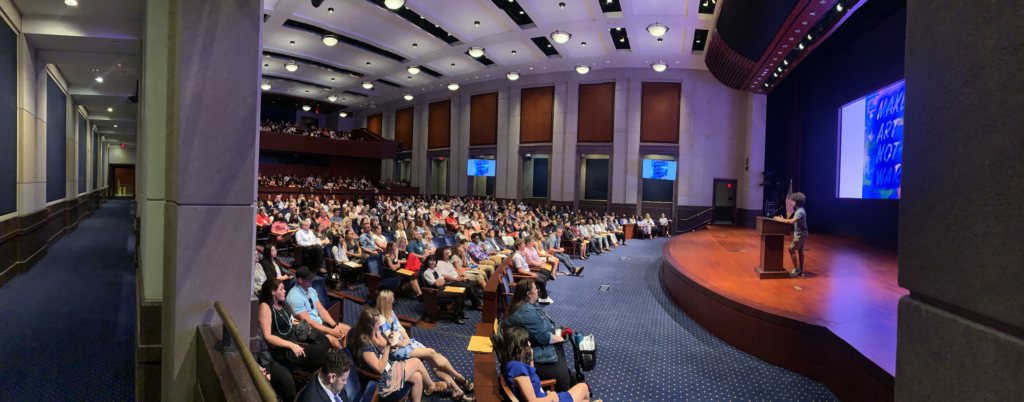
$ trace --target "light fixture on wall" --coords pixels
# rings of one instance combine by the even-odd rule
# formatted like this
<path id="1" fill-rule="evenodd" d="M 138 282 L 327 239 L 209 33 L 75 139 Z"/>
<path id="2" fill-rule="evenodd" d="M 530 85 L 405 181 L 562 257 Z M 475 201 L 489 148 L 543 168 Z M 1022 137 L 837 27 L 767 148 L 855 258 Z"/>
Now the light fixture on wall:
<path id="1" fill-rule="evenodd" d="M 468 53 L 471 57 L 478 58 L 484 55 L 484 48 L 480 47 L 471 47 L 468 49 Z"/>
<path id="2" fill-rule="evenodd" d="M 453 91 L 459 89 L 459 85 L 460 84 L 452 82 L 454 83 L 449 83 L 447 86 L 447 88 Z"/>
<path id="3" fill-rule="evenodd" d="M 651 64 L 651 67 L 657 72 L 661 72 L 666 70 L 668 66 L 667 65 L 667 64 L 661 61 Z"/>
<path id="4" fill-rule="evenodd" d="M 346 112 L 340 112 L 339 115 L 340 117 L 344 118 L 348 116 L 348 113 Z"/>
<path id="5" fill-rule="evenodd" d="M 520 73 L 518 72 L 510 72 L 506 74 L 506 76 L 509 80 L 514 81 L 520 78 Z"/>
<path id="6" fill-rule="evenodd" d="M 303 105 L 302 108 L 304 111 L 308 111 L 312 108 L 308 105 Z"/>
<path id="7" fill-rule="evenodd" d="M 322 40 L 325 45 L 330 46 L 335 46 L 339 41 L 338 37 L 334 35 L 330 34 L 329 34 L 322 36 Z"/>
<path id="8" fill-rule="evenodd" d="M 572 34 L 564 31 L 557 31 L 557 30 L 550 34 L 551 39 L 558 43 L 565 43 L 571 38 Z"/>
<path id="9" fill-rule="evenodd" d="M 336 101 L 338 97 L 335 95 L 331 95 L 328 97 L 329 101 L 333 101 L 332 102 Z"/>
<path id="10" fill-rule="evenodd" d="M 406 1 L 404 0 L 385 0 L 384 5 L 388 8 L 392 10 L 396 10 L 401 8 L 401 7 L 405 5 Z"/>
<path id="11" fill-rule="evenodd" d="M 264 82 L 261 86 L 262 89 L 265 90 L 270 90 L 271 88 L 271 84 L 268 83 L 270 82 Z"/>
<path id="12" fill-rule="evenodd" d="M 414 96 L 411 94 L 405 94 L 404 97 L 405 100 L 410 100 L 410 101 L 414 99 Z"/>
<path id="13" fill-rule="evenodd" d="M 647 26 L 646 30 L 653 36 L 658 37 L 663 35 L 670 29 L 665 25 L 657 22 Z"/>
<path id="14" fill-rule="evenodd" d="M 409 66 L 408 68 L 407 66 L 407 71 L 411 74 L 417 74 L 420 72 L 420 68 L 416 66 Z"/>
<path id="15" fill-rule="evenodd" d="M 580 64 L 575 67 L 576 72 L 580 74 L 585 74 L 589 72 L 591 68 L 588 65 L 584 64 Z"/>
<path id="16" fill-rule="evenodd" d="M 374 85 L 372 82 L 363 82 L 361 86 L 365 89 L 372 89 Z"/>
<path id="17" fill-rule="evenodd" d="M 298 70 L 299 66 L 297 63 L 293 62 L 289 62 L 285 64 L 286 71 L 293 72 Z"/>

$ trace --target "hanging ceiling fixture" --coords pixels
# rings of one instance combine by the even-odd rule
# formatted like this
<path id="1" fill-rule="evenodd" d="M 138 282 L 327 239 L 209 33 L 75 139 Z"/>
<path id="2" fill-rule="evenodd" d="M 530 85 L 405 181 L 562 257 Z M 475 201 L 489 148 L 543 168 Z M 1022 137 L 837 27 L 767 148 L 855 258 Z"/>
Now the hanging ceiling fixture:
<path id="1" fill-rule="evenodd" d="M 580 64 L 575 67 L 575 70 L 580 74 L 585 74 L 589 72 L 591 67 L 585 64 Z"/>
<path id="2" fill-rule="evenodd" d="M 407 71 L 411 74 L 417 74 L 420 72 L 420 68 L 416 66 L 409 66 L 408 68 L 407 66 Z"/>
<path id="3" fill-rule="evenodd" d="M 297 63 L 293 62 L 289 62 L 285 64 L 285 67 L 287 71 L 292 72 L 296 71 L 299 67 Z"/>
<path id="4" fill-rule="evenodd" d="M 304 111 L 308 111 L 312 108 L 308 105 L 303 105 L 302 108 Z"/>
<path id="5" fill-rule="evenodd" d="M 651 67 L 657 72 L 661 72 L 667 69 L 667 64 L 661 61 L 655 63 L 651 64 Z"/>
<path id="6" fill-rule="evenodd" d="M 484 48 L 480 47 L 471 47 L 468 49 L 468 53 L 471 57 L 478 58 L 484 55 Z"/>
<path id="7" fill-rule="evenodd" d="M 453 91 L 459 89 L 459 85 L 460 84 L 452 82 L 454 83 L 449 83 L 447 86 L 447 88 Z"/>
<path id="8" fill-rule="evenodd" d="M 348 113 L 346 112 L 341 112 L 340 111 L 339 116 L 343 118 L 348 116 Z"/>
<path id="9" fill-rule="evenodd" d="M 572 35 L 570 33 L 562 31 L 557 31 L 557 30 L 550 35 L 551 39 L 558 43 L 566 43 L 570 39 Z"/>
<path id="10" fill-rule="evenodd" d="M 656 22 L 656 23 L 649 25 L 646 29 L 652 36 L 659 37 L 665 34 L 669 29 L 666 25 Z"/>
<path id="11" fill-rule="evenodd" d="M 262 84 L 261 87 L 264 90 L 270 90 L 271 88 L 271 84 L 268 83 L 270 82 L 266 82 Z"/>
<path id="12" fill-rule="evenodd" d="M 385 0 L 384 5 L 388 8 L 392 10 L 396 10 L 399 9 L 405 5 L 406 1 L 404 0 Z"/>
<path id="13" fill-rule="evenodd" d="M 332 34 L 328 34 L 323 36 L 322 35 L 322 40 L 325 45 L 330 46 L 335 46 L 339 41 L 338 37 Z"/>
<path id="14" fill-rule="evenodd" d="M 363 81 L 362 86 L 365 89 L 369 89 L 373 88 L 374 84 L 371 82 L 364 82 Z"/>
<path id="15" fill-rule="evenodd" d="M 518 72 L 510 72 L 506 74 L 506 76 L 509 80 L 513 81 L 517 80 L 520 76 L 520 73 Z"/>
<path id="16" fill-rule="evenodd" d="M 328 97 L 329 101 L 333 101 L 332 102 L 337 100 L 337 96 L 335 95 L 331 95 Z"/>
<path id="17" fill-rule="evenodd" d="M 405 94 L 404 97 L 405 100 L 410 100 L 414 99 L 414 96 L 411 94 Z"/>

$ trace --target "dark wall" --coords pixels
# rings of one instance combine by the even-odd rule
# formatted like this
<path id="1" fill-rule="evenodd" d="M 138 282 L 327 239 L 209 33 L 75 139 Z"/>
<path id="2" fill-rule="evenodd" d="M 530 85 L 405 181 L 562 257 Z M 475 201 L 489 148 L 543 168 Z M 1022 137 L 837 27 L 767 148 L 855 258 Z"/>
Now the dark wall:
<path id="1" fill-rule="evenodd" d="M 651 179 L 642 179 L 642 201 L 657 202 L 672 202 L 673 198 L 674 180 Z"/>
<path id="2" fill-rule="evenodd" d="M 608 200 L 608 187 L 609 159 L 585 159 L 586 167 L 586 176 L 584 188 L 584 193 L 580 199 L 593 200 Z"/>
<path id="3" fill-rule="evenodd" d="M 0 24 L 0 215 L 15 212 L 17 208 L 17 81 L 17 34 L 6 24 Z"/>
<path id="4" fill-rule="evenodd" d="M 266 103 L 262 103 L 260 109 L 260 121 L 263 122 L 269 120 L 273 122 L 285 122 L 291 124 L 296 124 L 296 110 L 292 108 L 279 107 L 270 105 Z"/>
<path id="5" fill-rule="evenodd" d="M 52 77 L 47 76 L 47 113 L 46 130 L 47 134 L 46 173 L 46 201 L 49 202 L 66 198 L 66 154 L 67 112 L 66 95 Z"/>
<path id="6" fill-rule="evenodd" d="M 99 188 L 98 173 L 100 169 L 99 162 L 99 135 L 97 131 L 92 131 L 93 159 L 93 188 L 94 190 Z"/>
<path id="7" fill-rule="evenodd" d="M 78 124 L 78 176 L 78 194 L 85 193 L 88 189 L 86 181 L 87 165 L 88 123 L 82 114 L 76 113 Z"/>
<path id="8" fill-rule="evenodd" d="M 807 194 L 808 225 L 811 232 L 852 234 L 880 244 L 895 245 L 897 239 L 899 200 L 837 199 L 838 114 L 841 106 L 866 95 L 903 78 L 906 28 L 905 2 L 869 2 L 859 9 L 834 33 L 789 74 L 768 96 L 765 159 L 765 170 L 772 172 L 781 197 L 785 196 L 789 180 L 793 179 L 793 189 Z M 765 200 L 772 200 L 773 187 L 765 190 Z"/>

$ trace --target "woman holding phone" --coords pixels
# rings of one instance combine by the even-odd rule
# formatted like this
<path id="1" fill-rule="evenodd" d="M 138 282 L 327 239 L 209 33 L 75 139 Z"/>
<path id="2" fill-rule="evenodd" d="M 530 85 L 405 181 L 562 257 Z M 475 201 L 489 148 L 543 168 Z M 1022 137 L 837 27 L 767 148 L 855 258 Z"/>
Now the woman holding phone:
<path id="1" fill-rule="evenodd" d="M 413 358 L 402 361 L 392 361 L 389 357 L 393 346 L 398 342 L 397 333 L 391 332 L 386 338 L 380 330 L 383 320 L 378 311 L 368 307 L 362 311 L 356 325 L 348 337 L 348 347 L 354 356 L 355 364 L 366 371 L 380 375 L 378 382 L 378 392 L 382 400 L 387 401 L 390 395 L 404 388 L 408 382 L 412 388 L 409 394 L 412 402 L 420 402 L 423 395 L 431 395 L 435 392 L 443 391 L 448 387 L 446 383 L 433 383 L 421 360 Z"/>

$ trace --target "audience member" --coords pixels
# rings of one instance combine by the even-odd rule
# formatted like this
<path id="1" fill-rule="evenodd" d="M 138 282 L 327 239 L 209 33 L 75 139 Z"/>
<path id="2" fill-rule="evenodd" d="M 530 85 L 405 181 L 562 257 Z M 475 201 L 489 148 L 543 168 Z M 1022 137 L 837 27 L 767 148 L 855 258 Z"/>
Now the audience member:
<path id="1" fill-rule="evenodd" d="M 297 402 L 336 402 L 343 399 L 338 396 L 345 390 L 353 362 L 346 352 L 338 349 L 332 349 L 327 352 L 319 373 L 316 377 L 316 381 L 310 384 L 304 393 L 302 398 Z M 292 399 L 284 398 L 285 402 Z"/>
<path id="2" fill-rule="evenodd" d="M 326 309 L 320 302 L 316 290 L 312 288 L 312 283 L 316 277 L 306 266 L 299 266 L 296 271 L 297 284 L 289 291 L 286 299 L 291 312 L 299 319 L 308 323 L 311 336 L 314 336 L 314 329 L 325 335 L 327 339 L 334 348 L 342 348 L 340 340 L 344 338 L 350 327 L 342 323 L 336 323 L 330 316 Z"/>
<path id="3" fill-rule="evenodd" d="M 491 339 L 498 356 L 501 376 L 512 392 L 519 400 L 532 402 L 537 401 L 580 402 L 589 401 L 589 386 L 585 383 L 579 383 L 565 391 L 549 394 L 541 388 L 541 379 L 534 365 L 541 364 L 534 361 L 536 356 L 531 344 L 533 338 L 526 329 L 518 326 L 507 326 L 501 328 L 498 333 L 492 335 Z"/>
<path id="4" fill-rule="evenodd" d="M 525 328 L 528 333 L 537 374 L 541 380 L 556 379 L 556 392 L 564 392 L 570 390 L 570 378 L 564 353 L 563 338 L 556 329 L 553 321 L 543 309 L 535 305 L 539 300 L 539 291 L 533 279 L 522 279 L 517 282 L 514 295 L 504 322 L 504 326 L 520 327 Z"/>
<path id="5" fill-rule="evenodd" d="M 398 344 L 399 333 L 392 331 L 386 337 L 379 329 L 383 320 L 379 318 L 380 314 L 371 308 L 367 308 L 362 311 L 348 341 L 348 347 L 355 357 L 355 364 L 364 370 L 380 375 L 378 382 L 378 395 L 383 399 L 407 386 L 412 386 L 408 396 L 414 402 L 420 402 L 423 395 L 431 395 L 435 392 L 443 391 L 448 387 L 445 382 L 434 383 L 420 360 L 415 358 L 399 361 L 391 361 L 390 356 L 393 346 Z"/>

